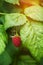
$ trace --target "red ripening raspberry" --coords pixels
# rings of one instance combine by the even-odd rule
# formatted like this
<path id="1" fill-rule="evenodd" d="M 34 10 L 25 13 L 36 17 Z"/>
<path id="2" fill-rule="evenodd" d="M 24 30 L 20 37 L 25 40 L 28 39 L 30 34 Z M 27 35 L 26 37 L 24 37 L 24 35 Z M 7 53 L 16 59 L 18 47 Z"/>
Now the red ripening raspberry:
<path id="1" fill-rule="evenodd" d="M 21 39 L 20 36 L 13 36 L 12 39 L 13 44 L 17 47 L 20 47 L 21 43 Z"/>

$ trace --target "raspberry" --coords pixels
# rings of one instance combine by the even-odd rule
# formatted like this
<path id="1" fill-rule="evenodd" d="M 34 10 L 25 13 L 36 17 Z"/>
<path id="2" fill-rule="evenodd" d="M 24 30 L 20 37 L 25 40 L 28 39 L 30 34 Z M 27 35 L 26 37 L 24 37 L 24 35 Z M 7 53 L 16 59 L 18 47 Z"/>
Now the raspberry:
<path id="1" fill-rule="evenodd" d="M 17 47 L 20 47 L 21 43 L 21 39 L 20 36 L 13 36 L 12 39 L 13 44 Z"/>

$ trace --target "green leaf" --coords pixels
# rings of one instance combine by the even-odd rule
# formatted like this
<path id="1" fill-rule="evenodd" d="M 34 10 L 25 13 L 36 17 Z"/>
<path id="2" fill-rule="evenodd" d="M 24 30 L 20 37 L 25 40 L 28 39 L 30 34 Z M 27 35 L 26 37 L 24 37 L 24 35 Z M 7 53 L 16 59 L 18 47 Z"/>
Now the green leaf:
<path id="1" fill-rule="evenodd" d="M 8 39 L 6 35 L 7 34 L 4 34 L 0 33 L 0 36 L 2 40 L 6 43 L 8 42 L 7 39 Z"/>
<path id="2" fill-rule="evenodd" d="M 2 7 L 3 3 L 4 0 L 0 0 L 0 9 Z"/>
<path id="3" fill-rule="evenodd" d="M 9 65 L 11 62 L 12 61 L 11 58 L 7 52 L 5 51 L 6 52 L 2 52 L 4 53 L 0 55 L 0 65 Z"/>
<path id="4" fill-rule="evenodd" d="M 0 15 L 0 24 L 3 24 L 4 22 L 4 16 Z M 1 13 L 0 12 L 0 14 L 1 14 Z"/>
<path id="5" fill-rule="evenodd" d="M 31 57 L 27 55 L 23 55 L 21 56 L 20 56 L 17 62 L 17 65 L 36 65 L 36 61 L 31 58 Z M 15 65 L 15 64 L 16 63 L 12 64 Z"/>
<path id="6" fill-rule="evenodd" d="M 3 25 L 0 25 L 0 36 L 2 40 L 6 43 L 7 43 L 8 38 L 5 30 Z"/>
<path id="7" fill-rule="evenodd" d="M 1 6 L 2 10 L 0 13 L 2 12 L 7 13 L 19 13 L 23 10 L 20 8 L 20 6 L 10 4 L 6 2 L 4 2 L 2 8 Z"/>
<path id="8" fill-rule="evenodd" d="M 7 43 L 7 36 L 4 29 L 3 25 L 0 25 L 0 54 L 2 54 L 5 49 L 6 45 L 4 44 Z"/>
<path id="9" fill-rule="evenodd" d="M 19 6 L 19 0 L 4 0 L 7 2 L 14 4 L 18 4 Z"/>
<path id="10" fill-rule="evenodd" d="M 0 54 L 2 54 L 4 52 L 5 48 L 6 47 L 4 42 L 0 36 Z"/>
<path id="11" fill-rule="evenodd" d="M 42 56 L 43 58 L 43 23 L 32 21 L 29 22 L 28 20 L 28 23 L 24 25 L 20 31 L 21 38 L 22 40 L 22 44 L 27 48 L 28 48 L 33 56 L 34 57 L 39 61 L 41 58 Z"/>
<path id="12" fill-rule="evenodd" d="M 33 19 L 33 20 L 42 21 L 43 21 L 43 7 L 36 5 L 38 6 L 32 6 L 27 8 L 26 7 L 24 11 L 25 15 Z"/>
<path id="13" fill-rule="evenodd" d="M 4 31 L 4 26 L 0 24 L 0 31 L 2 34 L 5 30 Z"/>
<path id="14" fill-rule="evenodd" d="M 7 28 L 14 26 L 19 26 L 25 24 L 27 20 L 25 16 L 25 15 L 18 13 L 13 13 L 11 14 L 6 14 L 5 17 L 5 21 L 4 25 L 5 29 L 9 29 Z"/>

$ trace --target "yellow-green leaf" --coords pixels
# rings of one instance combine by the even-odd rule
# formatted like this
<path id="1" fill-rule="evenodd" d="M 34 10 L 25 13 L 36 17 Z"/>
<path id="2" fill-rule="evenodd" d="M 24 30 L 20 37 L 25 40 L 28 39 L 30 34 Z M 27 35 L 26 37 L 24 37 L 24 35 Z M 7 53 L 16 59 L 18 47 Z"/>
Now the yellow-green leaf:
<path id="1" fill-rule="evenodd" d="M 5 0 L 6 2 L 14 4 L 18 4 L 19 6 L 19 0 Z"/>
<path id="2" fill-rule="evenodd" d="M 25 47 L 29 49 L 32 55 L 39 61 L 41 58 L 42 56 L 43 58 L 43 23 L 39 22 L 31 21 L 29 22 L 28 20 L 28 23 L 24 25 L 20 31 L 21 39 L 22 39 L 22 43 Z"/>
<path id="3" fill-rule="evenodd" d="M 43 21 L 43 7 L 36 5 L 38 6 L 32 6 L 27 8 L 26 7 L 24 11 L 25 15 L 33 19 L 34 20 L 39 21 Z"/>
<path id="4" fill-rule="evenodd" d="M 14 13 L 10 14 L 6 14 L 5 17 L 5 21 L 4 25 L 5 29 L 7 29 L 14 26 L 19 26 L 25 24 L 27 20 L 25 16 L 25 15 L 18 13 Z"/>

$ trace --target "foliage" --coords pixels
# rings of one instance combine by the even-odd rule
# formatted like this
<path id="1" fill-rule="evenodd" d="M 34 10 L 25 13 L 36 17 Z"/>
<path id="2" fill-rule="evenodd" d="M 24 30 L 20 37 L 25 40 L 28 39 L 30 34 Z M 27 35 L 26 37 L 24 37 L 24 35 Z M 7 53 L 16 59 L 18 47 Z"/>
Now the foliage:
<path id="1" fill-rule="evenodd" d="M 36 0 L 34 2 L 34 4 L 35 5 L 27 6 L 27 4 L 24 10 L 23 5 L 21 8 L 21 5 L 19 1 L 20 0 L 0 0 L 0 65 L 43 65 L 43 6 L 39 5 L 43 2 L 37 3 L 35 3 L 36 2 L 38 1 Z M 16 32 L 21 38 L 21 46 L 18 48 L 14 46 L 12 42 L 12 38 L 11 38 L 13 33 L 14 36 Z"/>

